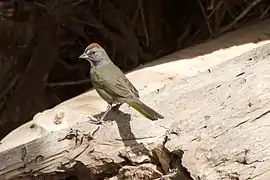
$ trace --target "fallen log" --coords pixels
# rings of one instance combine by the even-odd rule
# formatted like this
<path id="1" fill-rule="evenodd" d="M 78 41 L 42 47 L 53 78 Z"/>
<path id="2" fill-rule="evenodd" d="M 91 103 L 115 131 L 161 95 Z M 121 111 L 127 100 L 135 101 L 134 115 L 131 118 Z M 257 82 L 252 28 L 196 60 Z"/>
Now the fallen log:
<path id="1" fill-rule="evenodd" d="M 175 178 L 196 179 L 260 179 L 267 178 L 270 164 L 268 160 L 270 138 L 268 138 L 270 105 L 269 101 L 270 75 L 270 44 L 266 44 L 251 51 L 230 60 L 186 80 L 176 77 L 170 82 L 144 96 L 142 100 L 159 111 L 165 116 L 164 120 L 148 121 L 126 105 L 122 107 L 119 112 L 110 112 L 106 123 L 100 126 L 89 123 L 91 116 L 100 113 L 97 109 L 89 109 L 87 104 L 90 100 L 98 107 L 106 107 L 105 103 L 96 95 L 95 91 L 91 91 L 44 112 L 37 114 L 33 120 L 14 132 L 12 138 L 5 138 L 11 140 L 10 144 L 0 147 L 0 176 L 6 179 L 29 179 L 36 177 L 64 178 L 72 175 L 80 179 L 158 179 L 171 179 Z M 20 136 L 29 136 L 27 140 L 23 140 Z M 62 123 L 55 126 L 56 120 Z M 17 137 L 21 143 L 16 142 Z"/>

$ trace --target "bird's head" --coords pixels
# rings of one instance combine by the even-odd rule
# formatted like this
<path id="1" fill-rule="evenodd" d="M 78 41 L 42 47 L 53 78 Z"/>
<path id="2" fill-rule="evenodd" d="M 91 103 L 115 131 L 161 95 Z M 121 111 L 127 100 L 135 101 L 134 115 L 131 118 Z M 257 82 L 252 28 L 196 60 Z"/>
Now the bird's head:
<path id="1" fill-rule="evenodd" d="M 108 61 L 109 59 L 109 58 L 106 52 L 99 44 L 95 43 L 91 43 L 79 57 L 79 58 L 84 59 L 85 59 L 91 63 L 92 64 L 96 65 L 105 62 L 103 61 Z"/>

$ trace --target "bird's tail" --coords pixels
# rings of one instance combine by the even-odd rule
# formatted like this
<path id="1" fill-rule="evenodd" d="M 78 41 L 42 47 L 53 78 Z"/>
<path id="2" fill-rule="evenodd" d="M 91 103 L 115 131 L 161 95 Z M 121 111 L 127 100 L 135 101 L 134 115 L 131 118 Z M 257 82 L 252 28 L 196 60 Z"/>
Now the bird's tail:
<path id="1" fill-rule="evenodd" d="M 138 99 L 134 99 L 126 103 L 129 105 L 139 112 L 140 113 L 145 117 L 151 120 L 156 120 L 165 118 L 160 114 L 156 112 L 156 111 L 149 107 Z"/>

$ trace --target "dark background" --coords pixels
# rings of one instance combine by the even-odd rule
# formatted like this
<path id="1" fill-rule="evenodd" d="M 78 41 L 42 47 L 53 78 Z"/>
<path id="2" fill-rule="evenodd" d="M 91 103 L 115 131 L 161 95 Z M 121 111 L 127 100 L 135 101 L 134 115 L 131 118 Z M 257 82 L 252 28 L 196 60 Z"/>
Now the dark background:
<path id="1" fill-rule="evenodd" d="M 24 1 L 0 1 L 0 138 L 3 138 L 6 134 L 20 125 L 28 121 L 38 112 L 52 107 L 61 102 L 86 91 L 91 88 L 91 82 L 89 78 L 89 64 L 85 61 L 79 60 L 78 56 L 82 53 L 87 45 L 93 42 L 98 42 L 104 47 L 112 59 L 123 71 L 127 71 L 179 49 L 194 45 L 250 23 L 258 22 L 269 17 L 269 0 L 225 0 L 221 1 L 211 0 L 136 0 L 129 1 L 119 0 L 54 0 Z"/>

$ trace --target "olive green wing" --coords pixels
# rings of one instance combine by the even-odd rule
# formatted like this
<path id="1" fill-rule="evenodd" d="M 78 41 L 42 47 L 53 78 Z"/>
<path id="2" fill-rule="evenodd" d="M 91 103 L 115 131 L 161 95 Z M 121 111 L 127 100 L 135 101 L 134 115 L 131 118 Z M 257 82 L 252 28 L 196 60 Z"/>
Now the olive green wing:
<path id="1" fill-rule="evenodd" d="M 118 78 L 115 84 L 114 85 L 111 83 L 105 83 L 103 87 L 104 87 L 104 90 L 111 94 L 113 94 L 115 96 L 121 97 L 123 98 L 134 97 L 134 95 L 139 98 L 139 92 L 137 90 L 125 76 L 124 77 L 126 78 Z"/>
<path id="2" fill-rule="evenodd" d="M 124 81 L 126 85 L 126 87 L 128 87 L 131 92 L 137 97 L 139 98 L 139 92 L 138 91 L 133 85 L 126 77 L 127 76 L 121 76 L 123 77 L 121 82 L 119 80 L 118 83 L 124 82 L 122 81 Z"/>
<path id="3" fill-rule="evenodd" d="M 115 66 L 117 70 L 116 71 L 116 75 L 117 79 L 116 84 L 117 88 L 122 88 L 129 91 L 134 95 L 139 98 L 139 93 L 138 91 L 128 79 L 122 71 L 116 66 Z"/>
<path id="4" fill-rule="evenodd" d="M 123 98 L 134 97 L 134 96 L 139 97 L 139 93 L 137 90 L 118 67 L 114 66 L 113 74 L 111 70 L 111 68 L 106 68 L 98 69 L 98 71 L 102 71 L 103 72 L 98 72 L 98 79 L 101 81 L 98 81 L 94 82 L 97 87 L 101 88 L 112 95 L 112 96 L 117 97 Z M 104 76 L 102 75 L 107 74 Z"/>

